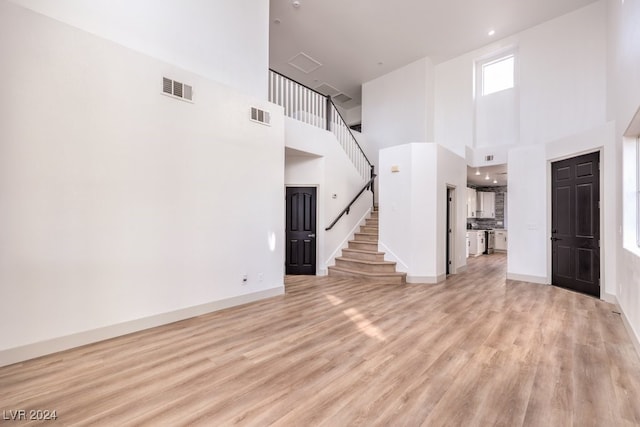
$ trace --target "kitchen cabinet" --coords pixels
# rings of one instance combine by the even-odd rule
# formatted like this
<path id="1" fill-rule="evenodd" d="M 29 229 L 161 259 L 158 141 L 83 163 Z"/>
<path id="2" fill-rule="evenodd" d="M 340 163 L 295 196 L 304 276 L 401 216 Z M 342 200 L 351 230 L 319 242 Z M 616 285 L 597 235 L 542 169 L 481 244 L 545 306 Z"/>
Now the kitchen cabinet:
<path id="1" fill-rule="evenodd" d="M 472 188 L 467 187 L 467 218 L 476 218 L 477 202 L 476 190 Z"/>
<path id="2" fill-rule="evenodd" d="M 476 196 L 477 200 L 477 218 L 495 218 L 495 192 L 482 192 L 478 191 Z"/>
<path id="3" fill-rule="evenodd" d="M 467 231 L 466 236 L 466 258 L 468 258 L 470 254 L 469 255 L 470 245 L 470 241 L 469 234 Z"/>
<path id="4" fill-rule="evenodd" d="M 469 239 L 469 256 L 476 257 L 482 255 L 485 249 L 485 231 L 468 231 Z"/>
<path id="5" fill-rule="evenodd" d="M 507 239 L 508 235 L 507 230 L 495 230 L 495 250 L 498 251 L 507 251 Z"/>

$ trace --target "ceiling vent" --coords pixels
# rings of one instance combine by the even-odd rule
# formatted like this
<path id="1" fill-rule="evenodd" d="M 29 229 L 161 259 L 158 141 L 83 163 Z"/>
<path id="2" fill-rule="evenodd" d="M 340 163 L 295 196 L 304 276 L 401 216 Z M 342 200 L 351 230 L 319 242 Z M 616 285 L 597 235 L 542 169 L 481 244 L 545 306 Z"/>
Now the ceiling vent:
<path id="1" fill-rule="evenodd" d="M 251 107 L 250 112 L 250 120 L 259 123 L 266 125 L 270 125 L 270 114 L 268 111 L 260 109 L 255 107 Z"/>
<path id="2" fill-rule="evenodd" d="M 494 155 L 486 155 L 485 157 L 485 161 L 493 161 L 494 159 Z"/>
<path id="3" fill-rule="evenodd" d="M 332 97 L 337 95 L 341 92 L 340 91 L 334 87 L 326 83 L 322 83 L 322 84 L 316 87 L 315 90 L 320 93 L 327 96 L 332 96 Z"/>
<path id="4" fill-rule="evenodd" d="M 289 60 L 288 64 L 297 69 L 307 74 L 311 73 L 323 65 L 303 52 L 300 52 Z"/>
<path id="5" fill-rule="evenodd" d="M 166 77 L 163 77 L 162 93 L 167 95 L 188 101 L 193 101 L 193 90 L 192 86 L 170 79 Z"/>
<path id="6" fill-rule="evenodd" d="M 342 104 L 343 103 L 345 103 L 353 99 L 347 95 L 343 93 L 340 93 L 340 94 L 334 97 L 333 99 L 338 102 Z"/>

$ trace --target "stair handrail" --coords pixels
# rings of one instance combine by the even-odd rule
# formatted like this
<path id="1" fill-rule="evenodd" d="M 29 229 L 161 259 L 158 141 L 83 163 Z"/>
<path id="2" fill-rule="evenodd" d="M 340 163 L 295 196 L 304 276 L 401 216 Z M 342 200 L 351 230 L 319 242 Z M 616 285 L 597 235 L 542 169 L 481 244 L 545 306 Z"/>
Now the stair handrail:
<path id="1" fill-rule="evenodd" d="M 348 215 L 351 207 L 358 199 L 364 192 L 366 190 L 370 187 L 373 193 L 373 184 L 375 179 L 377 175 L 373 173 L 371 178 L 358 193 L 351 201 L 341 212 L 327 228 L 325 228 L 325 232 L 331 230 L 342 217 L 346 214 Z"/>
<path id="2" fill-rule="evenodd" d="M 326 131 L 332 131 L 331 126 L 332 110 L 335 110 L 340 121 L 348 131 L 349 135 L 355 144 L 355 145 L 373 174 L 374 166 L 368 158 L 350 128 L 347 124 L 331 97 L 332 96 L 325 95 L 279 72 L 269 68 L 270 72 L 283 78 L 325 99 L 326 101 L 326 111 L 323 113 L 327 116 L 322 118 L 324 119 Z M 271 103 L 275 101 L 270 99 Z"/>
<path id="3" fill-rule="evenodd" d="M 327 99 L 333 106 L 341 121 L 345 124 L 348 131 L 351 136 L 355 142 L 358 148 L 370 167 L 374 167 L 370 161 L 361 147 L 354 135 L 351 129 L 347 124 L 346 126 L 346 122 L 335 104 L 332 99 L 331 96 L 326 96 Z M 328 129 L 326 130 L 330 130 L 332 129 Z"/>

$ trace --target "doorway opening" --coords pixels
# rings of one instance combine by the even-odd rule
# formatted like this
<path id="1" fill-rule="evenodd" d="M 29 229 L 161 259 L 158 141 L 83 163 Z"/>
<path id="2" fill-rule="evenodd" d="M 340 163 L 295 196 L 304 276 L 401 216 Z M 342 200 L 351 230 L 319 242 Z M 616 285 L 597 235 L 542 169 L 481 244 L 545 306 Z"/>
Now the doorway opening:
<path id="1" fill-rule="evenodd" d="M 552 199 L 551 203 L 552 217 L 551 243 L 552 247 L 552 284 L 558 286 L 594 296 L 600 298 L 600 193 L 599 152 L 595 152 L 551 163 L 552 183 Z"/>

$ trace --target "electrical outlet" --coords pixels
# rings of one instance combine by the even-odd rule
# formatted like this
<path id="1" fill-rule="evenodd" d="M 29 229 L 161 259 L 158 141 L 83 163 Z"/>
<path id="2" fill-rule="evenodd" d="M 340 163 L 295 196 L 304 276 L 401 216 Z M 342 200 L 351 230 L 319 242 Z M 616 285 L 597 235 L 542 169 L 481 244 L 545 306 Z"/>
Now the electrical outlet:
<path id="1" fill-rule="evenodd" d="M 243 275 L 242 276 L 242 284 L 245 285 L 248 283 L 248 276 L 249 275 L 245 274 Z"/>
<path id="2" fill-rule="evenodd" d="M 263 274 L 264 273 L 259 273 L 258 276 L 258 281 L 261 282 L 262 282 L 264 277 Z"/>

